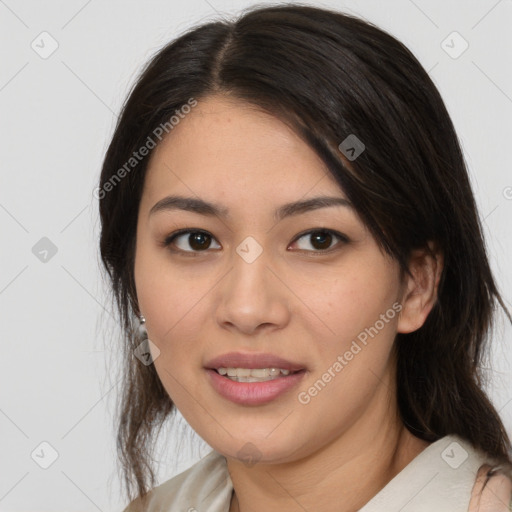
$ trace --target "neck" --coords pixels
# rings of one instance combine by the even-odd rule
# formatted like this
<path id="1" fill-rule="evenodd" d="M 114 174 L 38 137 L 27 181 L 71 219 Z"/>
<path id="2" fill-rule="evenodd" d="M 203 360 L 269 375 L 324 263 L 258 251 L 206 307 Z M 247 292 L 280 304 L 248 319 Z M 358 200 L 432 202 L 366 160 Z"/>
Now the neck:
<path id="1" fill-rule="evenodd" d="M 381 400 L 381 406 L 370 406 L 368 415 L 352 425 L 349 429 L 316 452 L 298 460 L 281 464 L 258 464 L 249 468 L 236 459 L 227 458 L 228 468 L 234 488 L 233 496 L 229 512 L 249 512 L 259 510 L 274 512 L 293 509 L 314 510 L 318 512 L 357 512 L 430 443 L 413 436 L 403 425 L 396 414 L 390 414 L 389 404 Z"/>

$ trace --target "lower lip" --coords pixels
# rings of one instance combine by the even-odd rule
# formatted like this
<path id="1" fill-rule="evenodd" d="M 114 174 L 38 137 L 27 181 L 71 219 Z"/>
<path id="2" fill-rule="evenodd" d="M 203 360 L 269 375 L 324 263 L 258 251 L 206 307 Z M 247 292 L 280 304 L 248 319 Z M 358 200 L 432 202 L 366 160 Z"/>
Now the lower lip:
<path id="1" fill-rule="evenodd" d="M 213 388 L 223 397 L 235 403 L 243 405 L 260 405 L 270 402 L 294 387 L 301 381 L 305 373 L 304 370 L 285 376 L 279 377 L 268 381 L 248 383 L 249 382 L 237 382 L 219 374 L 215 370 L 207 369 L 208 374 Z"/>

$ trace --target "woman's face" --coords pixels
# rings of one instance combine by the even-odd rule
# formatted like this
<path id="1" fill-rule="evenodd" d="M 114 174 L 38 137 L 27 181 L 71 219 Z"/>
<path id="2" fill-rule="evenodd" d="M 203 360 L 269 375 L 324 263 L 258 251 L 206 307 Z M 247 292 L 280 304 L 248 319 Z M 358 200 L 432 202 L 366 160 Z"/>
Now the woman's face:
<path id="1" fill-rule="evenodd" d="M 139 210 L 134 278 L 141 313 L 145 316 L 150 341 L 161 351 L 153 362 L 166 391 L 191 426 L 207 443 L 226 456 L 272 462 L 296 460 L 323 448 L 341 437 L 367 436 L 382 426 L 382 419 L 392 415 L 394 398 L 393 365 L 390 353 L 399 324 L 398 316 L 402 291 L 397 263 L 383 254 L 341 191 L 317 155 L 282 122 L 239 101 L 211 97 L 201 101 L 172 131 L 151 156 Z M 308 207 L 308 201 L 322 196 L 338 200 L 329 206 Z M 192 201 L 211 204 L 220 211 L 213 214 L 210 207 L 192 208 Z M 221 368 L 239 368 L 226 376 Z M 166 200 L 169 196 L 184 198 L 182 202 Z M 185 231 L 170 241 L 176 231 Z M 284 206 L 304 202 L 304 206 Z"/>

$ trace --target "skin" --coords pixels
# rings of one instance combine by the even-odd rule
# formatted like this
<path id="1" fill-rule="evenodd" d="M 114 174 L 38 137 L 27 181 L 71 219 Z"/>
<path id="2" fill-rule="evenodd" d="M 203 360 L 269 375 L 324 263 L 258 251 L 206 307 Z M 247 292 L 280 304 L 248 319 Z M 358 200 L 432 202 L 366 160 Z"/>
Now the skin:
<path id="1" fill-rule="evenodd" d="M 509 512 L 512 508 L 512 478 L 506 474 L 498 473 L 492 476 L 486 484 L 487 473 L 492 467 L 485 463 L 478 471 L 476 480 L 473 488 L 470 502 L 468 512 Z"/>
<path id="2" fill-rule="evenodd" d="M 213 95 L 201 101 L 155 150 L 150 160 L 139 209 L 135 265 L 136 290 L 141 314 L 145 315 L 149 338 L 161 351 L 154 364 L 166 391 L 191 426 L 208 444 L 226 457 L 234 491 L 229 511 L 280 510 L 355 511 L 365 504 L 429 444 L 413 436 L 398 418 L 394 377 L 397 368 L 390 352 L 397 332 L 411 332 L 421 327 L 434 304 L 443 257 L 432 258 L 419 249 L 411 255 L 410 266 L 413 276 L 400 281 L 398 264 L 382 252 L 354 210 L 345 206 L 326 207 L 275 221 L 272 212 L 284 203 L 322 195 L 346 197 L 315 152 L 281 121 L 241 101 Z M 216 394 L 203 367 L 209 359 L 230 351 L 268 352 L 302 364 L 307 370 L 299 386 L 267 404 L 256 406 L 237 405 Z M 299 403 L 297 394 L 313 385 L 351 345 L 359 333 L 373 325 L 398 301 L 403 307 L 308 404 Z M 152 205 L 173 193 L 218 203 L 229 210 L 229 217 L 207 216 L 185 210 L 170 210 L 149 214 Z M 206 251 L 190 245 L 188 234 L 174 241 L 175 252 L 162 244 L 173 231 L 186 228 L 209 232 L 211 245 Z M 235 250 L 247 236 L 253 236 L 264 252 L 250 265 Z M 344 242 L 335 236 L 323 246 L 303 231 L 329 229 L 343 233 L 350 241 Z M 237 452 L 252 442 L 256 464 L 250 464 Z"/>

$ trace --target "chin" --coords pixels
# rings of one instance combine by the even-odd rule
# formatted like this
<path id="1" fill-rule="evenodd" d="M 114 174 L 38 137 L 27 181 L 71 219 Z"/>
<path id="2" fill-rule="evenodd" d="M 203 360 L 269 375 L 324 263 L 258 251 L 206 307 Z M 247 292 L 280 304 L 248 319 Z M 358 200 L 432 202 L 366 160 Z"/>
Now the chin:
<path id="1" fill-rule="evenodd" d="M 210 446 L 227 458 L 234 459 L 250 467 L 256 464 L 276 464 L 292 462 L 298 458 L 301 451 L 301 447 L 291 441 L 289 436 L 281 437 L 276 437 L 272 440 L 268 438 L 252 436 L 245 436 L 241 439 L 235 439 L 231 438 L 228 442 L 221 443 L 209 442 Z M 308 454 L 300 454 L 304 456 Z"/>

